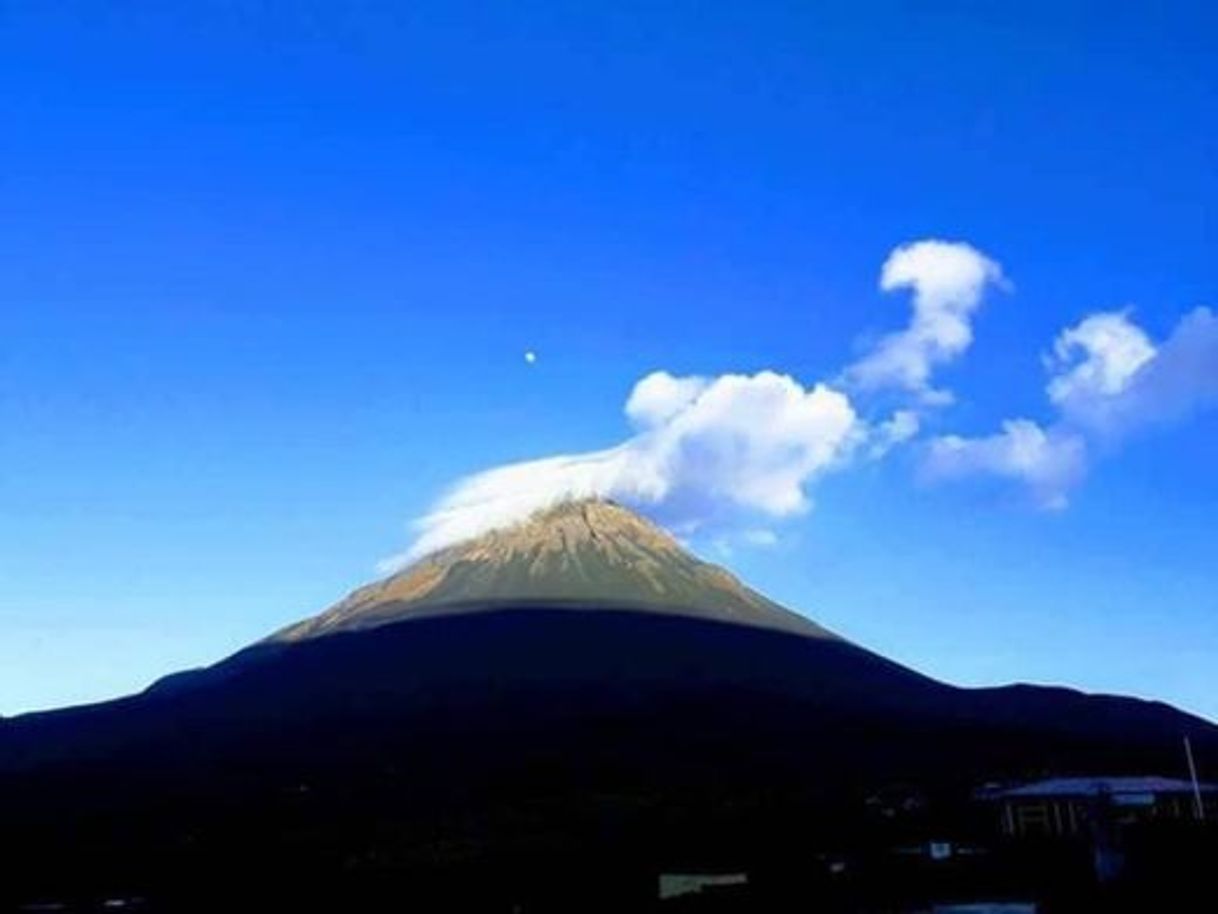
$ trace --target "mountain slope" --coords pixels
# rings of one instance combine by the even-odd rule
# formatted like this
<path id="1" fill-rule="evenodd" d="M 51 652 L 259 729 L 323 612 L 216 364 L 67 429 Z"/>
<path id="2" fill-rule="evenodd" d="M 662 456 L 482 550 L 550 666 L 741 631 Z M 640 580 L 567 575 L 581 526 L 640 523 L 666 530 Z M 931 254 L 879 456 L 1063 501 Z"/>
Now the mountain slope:
<path id="1" fill-rule="evenodd" d="M 829 632 L 745 586 L 723 568 L 694 558 L 669 534 L 629 510 L 608 501 L 586 500 L 561 504 L 512 527 L 497 530 L 426 557 L 389 578 L 360 589 L 320 615 L 288 627 L 272 636 L 271 640 L 291 642 L 337 632 L 364 629 L 404 619 L 524 603 L 577 608 L 609 604 L 774 629 L 818 637 L 833 637 Z"/>
<path id="2" fill-rule="evenodd" d="M 433 889 L 441 904 L 397 906 L 415 910 L 511 910 L 523 891 L 546 892 L 566 873 L 576 883 L 561 904 L 525 910 L 646 910 L 601 891 L 686 866 L 765 866 L 774 856 L 831 844 L 866 823 L 866 797 L 893 784 L 966 797 L 982 781 L 1035 774 L 1180 774 L 1182 736 L 1189 736 L 1203 772 L 1218 764 L 1218 727 L 1154 702 L 1034 687 L 969 690 L 945 685 L 825 632 L 682 551 L 672 539 L 615 505 L 586 503 L 562 508 L 432 557 L 311 619 L 208 668 L 172 676 L 142 694 L 106 704 L 0 720 L 0 841 L 7 850 L 0 910 L 55 898 L 149 897 L 163 910 L 229 910 L 255 892 L 262 910 L 313 910 L 321 890 L 334 893 L 326 910 L 353 910 L 356 893 L 385 893 L 404 902 Z"/>
<path id="3" fill-rule="evenodd" d="M 261 910 L 310 910 L 320 888 L 338 893 L 328 910 L 349 910 L 352 894 L 377 886 L 401 894 L 433 881 L 445 903 L 409 909 L 503 911 L 521 884 L 544 889 L 559 872 L 599 868 L 594 884 L 618 885 L 623 875 L 726 859 L 746 868 L 789 850 L 836 840 L 863 815 L 867 794 L 891 784 L 967 789 L 986 780 L 1036 772 L 1132 774 L 1180 772 L 1180 735 L 1190 735 L 1202 770 L 1218 760 L 1215 728 L 1159 704 L 1046 689 L 961 690 L 928 679 L 844 641 L 607 606 L 581 613 L 524 605 L 514 608 L 427 617 L 300 641 L 263 643 L 213 667 L 117 703 L 0 721 L 0 843 L 10 849 L 0 899 L 10 890 L 17 902 L 112 889 L 164 900 L 159 910 L 229 910 L 233 899 L 265 892 Z M 491 903 L 452 904 L 452 894 L 483 888 L 495 895 Z M 633 905 L 580 903 L 578 910 L 637 910 Z M 285 907 L 285 891 L 302 895 Z"/>

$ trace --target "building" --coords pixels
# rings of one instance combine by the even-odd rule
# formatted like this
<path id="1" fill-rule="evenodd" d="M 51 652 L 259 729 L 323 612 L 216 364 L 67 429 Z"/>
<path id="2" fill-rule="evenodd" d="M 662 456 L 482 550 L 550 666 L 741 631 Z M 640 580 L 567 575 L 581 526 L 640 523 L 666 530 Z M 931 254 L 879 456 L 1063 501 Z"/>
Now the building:
<path id="1" fill-rule="evenodd" d="M 1012 838 L 1091 836 L 1097 827 L 1105 828 L 1152 820 L 1179 820 L 1218 817 L 1218 785 L 1202 784 L 1195 788 L 1191 781 L 1157 777 L 1067 777 L 1043 780 L 1012 787 L 986 789 L 978 793 L 979 799 L 997 804 L 1003 834 Z"/>

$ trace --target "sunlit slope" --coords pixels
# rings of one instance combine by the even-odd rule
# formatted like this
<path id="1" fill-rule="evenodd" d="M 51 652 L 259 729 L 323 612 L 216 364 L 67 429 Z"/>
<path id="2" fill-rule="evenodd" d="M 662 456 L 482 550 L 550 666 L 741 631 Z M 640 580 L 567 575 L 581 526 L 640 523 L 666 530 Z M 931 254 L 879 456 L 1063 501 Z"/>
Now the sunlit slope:
<path id="1" fill-rule="evenodd" d="M 336 632 L 363 629 L 409 618 L 518 604 L 565 606 L 573 608 L 629 607 L 774 629 L 817 637 L 833 637 L 826 630 L 747 587 L 723 568 L 697 559 L 667 533 L 633 512 L 608 501 L 586 500 L 562 504 L 515 526 L 492 532 L 425 557 L 394 576 L 360 589 L 321 614 L 280 631 L 271 640 L 296 641 Z"/>

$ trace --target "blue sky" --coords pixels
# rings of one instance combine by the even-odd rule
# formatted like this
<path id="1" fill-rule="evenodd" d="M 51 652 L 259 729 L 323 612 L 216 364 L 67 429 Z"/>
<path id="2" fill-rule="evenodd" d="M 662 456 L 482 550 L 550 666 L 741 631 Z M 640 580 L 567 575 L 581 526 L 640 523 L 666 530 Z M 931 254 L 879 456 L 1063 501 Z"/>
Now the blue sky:
<path id="1" fill-rule="evenodd" d="M 0 714 L 115 696 L 181 667 L 208 663 L 338 598 L 412 543 L 409 526 L 463 479 L 506 463 L 600 451 L 647 432 L 623 413 L 636 382 L 659 370 L 715 388 L 724 375 L 788 377 L 796 401 L 821 387 L 847 398 L 855 423 L 827 464 L 805 463 L 794 481 L 809 503 L 787 510 L 739 491 L 756 481 L 749 466 L 722 478 L 682 464 L 663 479 L 678 488 L 694 545 L 768 593 L 870 647 L 954 683 L 1051 682 L 1158 697 L 1218 719 L 1218 414 L 1204 306 L 1217 307 L 1218 71 L 1209 41 L 1218 23 L 1208 4 L 1000 4 L 267 3 L 164 4 L 140 10 L 105 3 L 9 4 L 0 18 L 0 253 Z M 892 379 L 864 385 L 850 370 L 910 327 L 912 301 L 936 267 L 885 293 L 880 276 L 894 249 L 925 238 L 958 242 L 1002 269 L 965 307 L 970 343 L 932 365 L 929 388 L 952 391 L 950 404 Z M 1030 481 L 1002 428 L 1025 419 L 1071 464 Z M 1061 337 L 1105 313 L 1130 352 L 1142 340 L 1155 354 L 1147 366 Z M 918 434 L 871 458 L 881 425 L 900 410 L 917 415 Z M 1053 378 L 1074 378 L 1073 395 L 1050 399 Z M 800 445 L 823 431 L 812 419 L 793 429 Z M 748 402 L 732 421 L 748 437 Z M 644 507 L 677 516 L 662 497 Z"/>

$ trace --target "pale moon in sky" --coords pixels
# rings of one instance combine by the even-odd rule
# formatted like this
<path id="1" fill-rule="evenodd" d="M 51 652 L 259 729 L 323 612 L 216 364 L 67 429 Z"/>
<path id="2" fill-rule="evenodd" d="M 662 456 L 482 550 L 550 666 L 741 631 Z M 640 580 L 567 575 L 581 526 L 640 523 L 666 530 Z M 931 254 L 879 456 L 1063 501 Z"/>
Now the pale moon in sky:
<path id="1" fill-rule="evenodd" d="M 529 350 L 524 353 L 524 359 L 528 364 L 532 364 L 536 362 L 537 357 L 534 351 Z"/>

